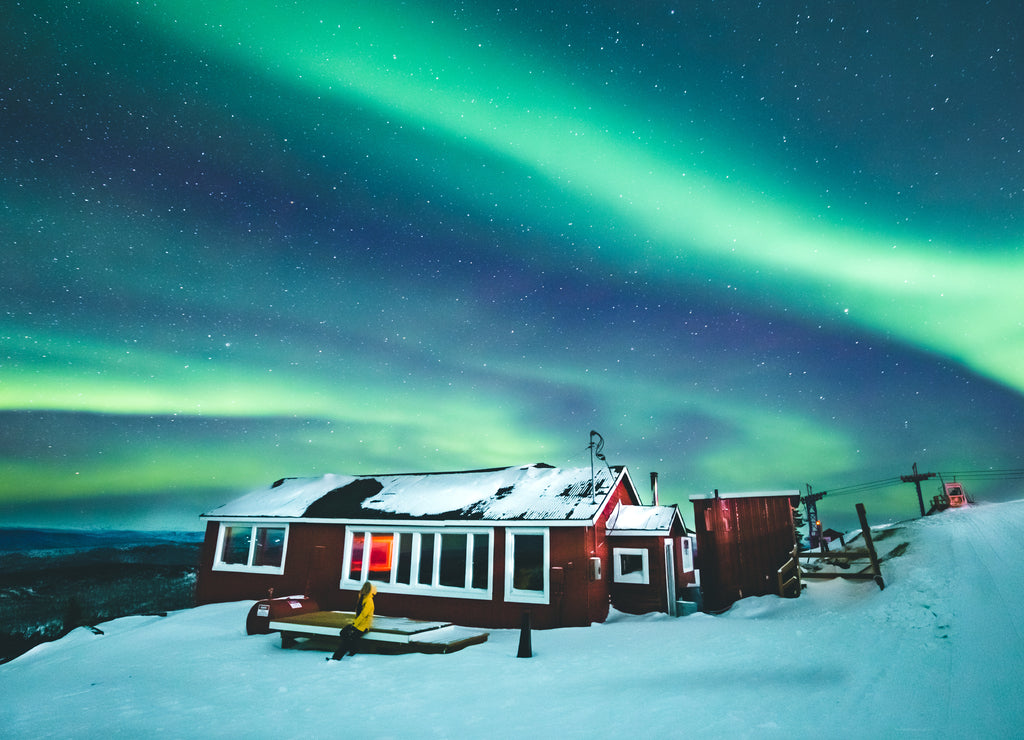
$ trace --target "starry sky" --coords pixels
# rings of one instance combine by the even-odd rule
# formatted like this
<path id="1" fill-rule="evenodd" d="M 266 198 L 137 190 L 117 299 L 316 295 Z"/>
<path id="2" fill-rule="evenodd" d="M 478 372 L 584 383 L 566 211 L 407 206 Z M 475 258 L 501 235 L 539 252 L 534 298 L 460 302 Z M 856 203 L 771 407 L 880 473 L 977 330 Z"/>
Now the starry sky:
<path id="1" fill-rule="evenodd" d="M 911 468 L 960 475 L 977 498 L 1005 499 L 1024 464 L 1024 114 L 1021 15 L 1015 3 L 687 2 L 254 2 L 171 0 L 60 2 L 35 0 L 5 5 L 0 70 L 0 519 L 27 525 L 199 529 L 198 514 L 283 476 L 474 469 L 543 461 L 558 466 L 590 466 L 589 430 L 603 434 L 608 463 L 626 465 L 649 501 L 648 471 L 658 471 L 662 503 L 678 502 L 692 527 L 691 493 L 788 489 L 830 490 L 818 505 L 825 527 L 853 525 L 858 500 L 874 521 L 918 514 L 915 486 L 898 482 Z"/>

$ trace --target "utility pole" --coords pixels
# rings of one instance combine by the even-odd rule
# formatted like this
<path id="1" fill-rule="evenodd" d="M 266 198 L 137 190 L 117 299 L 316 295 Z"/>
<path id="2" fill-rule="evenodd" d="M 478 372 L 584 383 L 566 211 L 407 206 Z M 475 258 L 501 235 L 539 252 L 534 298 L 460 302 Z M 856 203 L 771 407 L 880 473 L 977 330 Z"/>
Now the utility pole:
<path id="1" fill-rule="evenodd" d="M 817 501 L 826 495 L 828 491 L 824 491 L 817 493 L 813 493 L 812 488 L 810 484 L 806 484 L 807 495 L 802 498 L 807 514 L 809 533 L 809 546 L 812 551 L 814 547 L 821 544 L 821 523 L 817 513 Z"/>
<path id="2" fill-rule="evenodd" d="M 915 484 L 920 510 L 921 517 L 925 517 L 925 511 L 922 492 L 920 482 L 924 480 L 935 477 L 936 473 L 931 473 L 919 474 L 918 469 L 916 461 L 913 465 L 913 475 L 900 475 L 901 482 L 912 482 Z"/>
<path id="3" fill-rule="evenodd" d="M 588 446 L 591 454 L 591 502 L 594 502 L 596 494 L 595 487 L 595 473 L 594 458 L 596 457 L 607 465 L 606 457 L 603 453 L 604 443 L 604 437 L 595 430 L 590 430 L 590 441 Z"/>

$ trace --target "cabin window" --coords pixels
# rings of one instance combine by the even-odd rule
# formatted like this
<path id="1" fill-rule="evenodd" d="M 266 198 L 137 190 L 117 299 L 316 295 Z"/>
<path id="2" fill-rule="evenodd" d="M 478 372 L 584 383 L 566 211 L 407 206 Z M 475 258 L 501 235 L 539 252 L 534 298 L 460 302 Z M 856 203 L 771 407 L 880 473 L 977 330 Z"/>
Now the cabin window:
<path id="1" fill-rule="evenodd" d="M 350 528 L 346 534 L 345 558 L 341 588 L 356 588 L 367 580 L 375 582 L 381 591 L 485 599 L 491 597 L 492 549 L 492 530 L 480 531 L 447 528 L 443 529 L 362 530 Z"/>
<path id="2" fill-rule="evenodd" d="M 434 547 L 436 538 L 434 533 L 428 534 L 420 534 L 419 567 L 419 572 L 418 583 L 422 585 L 429 586 L 433 583 Z"/>
<path id="3" fill-rule="evenodd" d="M 288 526 L 268 526 L 241 522 L 239 523 L 222 523 L 219 530 L 217 553 L 213 566 L 213 570 L 225 570 L 279 574 L 284 571 L 284 559 L 288 530 Z"/>
<path id="4" fill-rule="evenodd" d="M 649 554 L 646 548 L 613 548 L 613 573 L 614 581 L 620 583 L 649 584 L 650 580 L 649 565 Z"/>
<path id="5" fill-rule="evenodd" d="M 375 533 L 370 536 L 371 546 L 368 567 L 368 580 L 379 582 L 390 582 L 392 577 L 392 557 L 395 535 Z"/>
<path id="6" fill-rule="evenodd" d="M 349 578 L 355 580 L 362 582 L 363 558 L 363 553 L 366 535 L 362 533 L 354 538 L 350 550 L 350 564 L 348 570 Z"/>
<path id="7" fill-rule="evenodd" d="M 508 530 L 506 549 L 506 580 L 505 597 L 508 602 L 549 603 L 549 537 L 547 529 Z"/>
<path id="8" fill-rule="evenodd" d="M 395 579 L 396 583 L 405 585 L 409 585 L 411 581 L 412 565 L 413 541 L 414 533 L 401 533 L 397 535 L 396 553 L 397 561 Z"/>
<path id="9" fill-rule="evenodd" d="M 466 583 L 467 545 L 467 534 L 450 534 L 446 533 L 441 535 L 441 546 L 438 583 L 443 586 L 465 587 Z"/>
<path id="10" fill-rule="evenodd" d="M 489 588 L 491 568 L 489 546 L 489 535 L 477 533 L 470 536 L 471 570 L 471 587 L 475 589 L 484 589 Z"/>
<path id="11" fill-rule="evenodd" d="M 692 572 L 694 569 L 694 561 L 692 541 L 689 537 L 681 537 L 680 539 L 682 558 L 682 568 L 683 572 Z"/>

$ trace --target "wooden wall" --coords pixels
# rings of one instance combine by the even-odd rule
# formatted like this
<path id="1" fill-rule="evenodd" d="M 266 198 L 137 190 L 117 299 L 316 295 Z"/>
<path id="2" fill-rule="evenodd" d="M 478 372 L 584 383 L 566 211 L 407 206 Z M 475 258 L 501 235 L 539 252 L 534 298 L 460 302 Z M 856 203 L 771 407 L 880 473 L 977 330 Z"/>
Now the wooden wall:
<path id="1" fill-rule="evenodd" d="M 494 567 L 491 599 L 466 599 L 414 594 L 379 592 L 375 603 L 377 614 L 453 622 L 461 625 L 500 628 L 517 628 L 521 625 L 523 612 L 529 610 L 533 627 L 584 626 L 607 619 L 610 600 L 611 561 L 605 531 L 607 520 L 617 503 L 636 504 L 621 484 L 596 522 L 597 526 L 550 526 L 550 598 L 548 604 L 527 604 L 504 601 L 506 527 L 494 527 Z M 284 575 L 272 575 L 212 570 L 219 527 L 219 522 L 210 521 L 207 527 L 196 594 L 198 604 L 266 598 L 271 587 L 275 596 L 305 594 L 311 596 L 325 610 L 352 610 L 355 604 L 356 590 L 340 589 L 345 531 L 344 525 L 291 522 Z M 602 573 L 600 580 L 591 579 L 590 557 L 600 557 Z"/>
<path id="2" fill-rule="evenodd" d="M 701 498 L 693 501 L 698 542 L 697 549 L 705 611 L 724 611 L 739 598 L 777 593 L 777 569 L 788 560 L 795 543 L 795 537 L 790 500 L 785 496 Z"/>

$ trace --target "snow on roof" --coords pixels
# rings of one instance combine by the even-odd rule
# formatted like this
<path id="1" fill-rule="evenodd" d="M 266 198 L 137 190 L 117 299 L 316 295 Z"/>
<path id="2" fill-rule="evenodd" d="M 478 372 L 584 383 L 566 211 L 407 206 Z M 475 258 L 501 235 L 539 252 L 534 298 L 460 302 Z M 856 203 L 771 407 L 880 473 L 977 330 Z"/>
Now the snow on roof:
<path id="1" fill-rule="evenodd" d="M 265 517 L 337 519 L 520 520 L 588 520 L 596 515 L 610 492 L 615 479 L 607 468 L 595 469 L 594 479 L 597 495 L 591 500 L 591 468 L 557 469 L 542 463 L 496 469 L 458 472 L 353 476 L 332 474 L 317 478 L 283 479 L 269 488 L 255 491 L 202 515 L 209 518 Z"/>
<path id="2" fill-rule="evenodd" d="M 203 515 L 207 517 L 261 516 L 272 517 L 301 517 L 308 506 L 324 495 L 326 491 L 347 485 L 356 479 L 352 476 L 330 474 L 317 478 L 293 478 L 277 481 L 273 486 L 248 493 Z"/>
<path id="3" fill-rule="evenodd" d="M 748 498 L 765 497 L 800 497 L 801 494 L 799 490 L 778 490 L 778 491 L 744 492 L 718 493 L 717 496 L 723 499 Z M 701 494 L 694 494 L 689 496 L 689 501 L 713 499 L 716 497 L 716 492 Z"/>
<path id="4" fill-rule="evenodd" d="M 674 519 L 678 517 L 678 509 L 673 506 L 618 506 L 613 520 L 609 522 L 608 533 L 611 535 L 631 533 L 666 533 L 670 531 Z"/>

